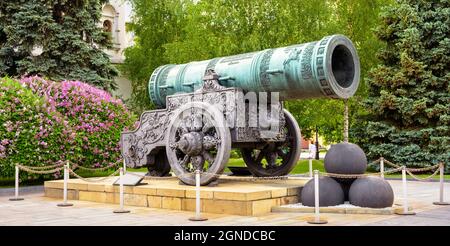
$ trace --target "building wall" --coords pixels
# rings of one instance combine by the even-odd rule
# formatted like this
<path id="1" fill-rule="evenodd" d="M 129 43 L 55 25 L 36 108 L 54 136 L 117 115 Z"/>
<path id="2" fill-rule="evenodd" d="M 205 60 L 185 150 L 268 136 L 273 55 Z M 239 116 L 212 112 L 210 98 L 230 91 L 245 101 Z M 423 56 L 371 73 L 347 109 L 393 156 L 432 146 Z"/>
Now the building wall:
<path id="1" fill-rule="evenodd" d="M 123 63 L 125 59 L 124 52 L 125 49 L 133 44 L 134 34 L 131 32 L 127 32 L 125 24 L 131 22 L 132 7 L 128 0 L 111 0 L 102 7 L 102 16 L 99 25 L 104 28 L 104 30 L 111 33 L 113 48 L 105 50 L 114 65 Z M 120 76 L 115 78 L 118 88 L 113 94 L 114 95 L 119 96 L 124 99 L 130 98 L 132 90 L 131 83 L 125 76 Z"/>
<path id="2" fill-rule="evenodd" d="M 113 46 L 111 49 L 106 50 L 107 54 L 111 57 L 111 61 L 114 63 L 123 63 L 124 59 L 124 50 L 133 44 L 134 33 L 126 31 L 126 23 L 129 23 L 131 18 L 131 6 L 129 2 L 124 0 L 110 0 L 109 3 L 105 4 L 102 9 L 102 16 L 99 25 L 103 27 L 105 31 L 109 31 L 111 33 Z"/>

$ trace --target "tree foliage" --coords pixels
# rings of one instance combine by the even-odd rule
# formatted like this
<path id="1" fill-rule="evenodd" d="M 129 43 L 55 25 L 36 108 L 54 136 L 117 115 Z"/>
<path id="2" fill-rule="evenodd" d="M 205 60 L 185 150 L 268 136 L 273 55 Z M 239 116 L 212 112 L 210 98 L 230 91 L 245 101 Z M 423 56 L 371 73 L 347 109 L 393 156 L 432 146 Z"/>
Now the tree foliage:
<path id="1" fill-rule="evenodd" d="M 382 22 L 377 31 L 377 37 L 387 45 L 378 54 L 382 64 L 371 70 L 367 80 L 369 88 L 366 106 L 370 114 L 364 133 L 368 138 L 363 143 L 369 156 L 375 158 L 382 156 L 393 161 L 411 166 L 425 166 L 442 162 L 449 163 L 450 159 L 450 23 L 450 0 L 433 1 L 429 0 L 401 0 L 398 5 L 386 8 L 382 15 Z"/>
<path id="2" fill-rule="evenodd" d="M 139 111 L 151 108 L 148 97 L 147 84 L 150 74 L 157 66 L 169 63 L 181 63 L 218 57 L 318 40 L 327 35 L 338 33 L 346 35 L 355 42 L 361 61 L 363 77 L 370 67 L 377 63 L 375 52 L 381 44 L 370 29 L 375 27 L 378 13 L 382 6 L 390 4 L 392 0 L 370 0 L 366 1 L 352 0 L 255 0 L 251 1 L 245 0 L 202 0 L 198 1 L 186 0 L 132 0 L 135 12 L 133 28 L 137 37 L 136 45 L 126 51 L 125 71 L 133 82 L 133 95 L 134 105 Z M 319 126 L 321 135 L 330 141 L 338 141 L 342 139 L 343 103 L 338 100 L 312 100 L 290 101 L 286 105 L 299 122 L 303 134 L 309 137 L 317 124 Z M 361 110 L 356 102 L 351 101 L 351 117 L 356 117 L 356 112 Z M 367 92 L 363 81 L 357 94 L 363 96 Z"/>
<path id="3" fill-rule="evenodd" d="M 2 0 L 0 4 L 0 76 L 8 75 L 15 76 L 41 75 L 57 80 L 82 80 L 105 89 L 116 89 L 113 78 L 118 72 L 110 63 L 109 57 L 101 49 L 111 46 L 110 37 L 98 24 L 101 16 L 101 7 L 105 0 Z"/>

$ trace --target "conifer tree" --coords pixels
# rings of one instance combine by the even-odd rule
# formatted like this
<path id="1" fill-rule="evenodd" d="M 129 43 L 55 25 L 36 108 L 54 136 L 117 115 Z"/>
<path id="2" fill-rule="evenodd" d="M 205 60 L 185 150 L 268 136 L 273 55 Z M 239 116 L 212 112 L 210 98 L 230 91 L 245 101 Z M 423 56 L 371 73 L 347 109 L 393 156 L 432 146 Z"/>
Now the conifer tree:
<path id="1" fill-rule="evenodd" d="M 40 75 L 56 80 L 81 80 L 105 89 L 116 89 L 113 78 L 118 72 L 111 64 L 109 58 L 102 50 L 111 46 L 109 34 L 103 31 L 99 23 L 101 15 L 101 10 L 104 0 L 1 0 L 0 5 L 0 76 L 6 76 Z"/>
<path id="2" fill-rule="evenodd" d="M 382 64 L 371 70 L 368 80 L 369 94 L 366 104 L 370 112 L 370 118 L 365 131 L 367 138 L 365 142 L 369 156 L 374 159 L 382 156 L 394 162 L 410 166 L 427 166 L 441 162 L 447 163 L 447 171 L 450 160 L 450 14 L 450 0 L 400 0 L 397 5 L 386 8 L 382 16 L 382 23 L 377 32 L 378 37 L 387 45 L 378 54 Z"/>

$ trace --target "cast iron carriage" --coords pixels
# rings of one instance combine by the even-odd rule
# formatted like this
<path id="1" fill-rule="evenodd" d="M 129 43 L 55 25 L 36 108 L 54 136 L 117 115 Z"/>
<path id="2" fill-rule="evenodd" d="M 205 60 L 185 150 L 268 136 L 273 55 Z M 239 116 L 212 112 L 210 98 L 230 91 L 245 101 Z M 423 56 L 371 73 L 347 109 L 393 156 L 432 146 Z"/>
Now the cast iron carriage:
<path id="1" fill-rule="evenodd" d="M 301 138 L 299 126 L 294 118 L 283 106 L 283 100 L 326 97 L 333 98 L 350 98 L 355 92 L 359 83 L 359 61 L 355 48 L 349 39 L 341 35 L 326 36 L 320 41 L 291 46 L 179 65 L 165 65 L 157 68 L 152 74 L 149 81 L 149 93 L 152 101 L 159 109 L 144 112 L 140 118 L 140 125 L 136 130 L 122 133 L 122 154 L 128 167 L 147 167 L 151 176 L 166 176 L 171 169 L 183 183 L 195 185 L 194 175 L 190 175 L 196 170 L 202 170 L 201 184 L 205 185 L 217 179 L 217 175 L 222 173 L 229 159 L 231 148 L 239 149 L 250 172 L 256 176 L 279 176 L 288 174 L 295 166 L 299 158 Z M 269 107 L 253 107 L 250 98 L 256 98 L 258 104 Z M 279 93 L 267 99 L 266 94 Z M 248 96 L 250 92 L 255 92 L 256 97 Z"/>

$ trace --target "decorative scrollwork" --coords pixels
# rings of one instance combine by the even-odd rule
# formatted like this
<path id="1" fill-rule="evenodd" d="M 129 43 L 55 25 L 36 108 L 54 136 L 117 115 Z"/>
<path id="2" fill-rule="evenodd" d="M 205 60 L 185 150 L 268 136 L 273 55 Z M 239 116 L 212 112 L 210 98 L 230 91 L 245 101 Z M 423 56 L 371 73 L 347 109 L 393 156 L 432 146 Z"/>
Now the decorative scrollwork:
<path id="1" fill-rule="evenodd" d="M 264 91 L 268 91 L 270 87 L 270 76 L 267 72 L 267 71 L 269 68 L 270 60 L 274 52 L 274 50 L 272 49 L 268 49 L 263 55 L 260 67 L 260 78 L 261 84 L 264 90 Z"/>
<path id="2" fill-rule="evenodd" d="M 146 158 L 150 150 L 149 146 L 159 142 L 163 141 L 169 124 L 169 116 L 167 111 L 163 110 L 157 110 L 155 111 L 146 111 L 141 115 L 139 128 L 132 132 L 127 132 L 122 134 L 122 145 L 123 155 L 127 164 L 131 167 L 135 167 L 144 166 L 146 163 Z"/>
<path id="3" fill-rule="evenodd" d="M 314 47 L 316 43 L 317 42 L 312 42 L 306 47 L 301 61 L 301 72 L 303 79 L 307 80 L 312 78 L 312 72 L 311 63 Z"/>

